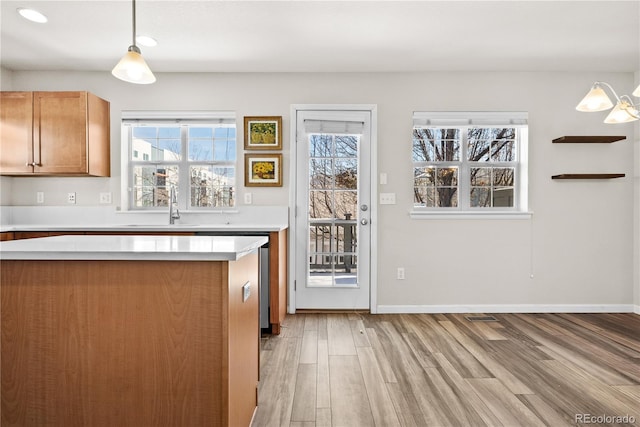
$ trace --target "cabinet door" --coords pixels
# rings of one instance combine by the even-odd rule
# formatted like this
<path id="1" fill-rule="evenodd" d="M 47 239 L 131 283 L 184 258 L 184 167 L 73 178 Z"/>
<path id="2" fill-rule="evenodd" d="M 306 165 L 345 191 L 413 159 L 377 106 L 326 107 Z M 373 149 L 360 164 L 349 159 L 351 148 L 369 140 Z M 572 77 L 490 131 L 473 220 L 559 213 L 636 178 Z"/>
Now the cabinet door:
<path id="1" fill-rule="evenodd" d="M 31 174 L 34 167 L 30 165 L 33 161 L 33 135 L 32 131 L 33 113 L 33 96 L 31 92 L 0 92 L 0 174 Z"/>
<path id="2" fill-rule="evenodd" d="M 87 92 L 34 92 L 34 160 L 36 164 L 34 171 L 37 174 L 88 174 L 87 149 L 88 142 L 87 135 Z"/>

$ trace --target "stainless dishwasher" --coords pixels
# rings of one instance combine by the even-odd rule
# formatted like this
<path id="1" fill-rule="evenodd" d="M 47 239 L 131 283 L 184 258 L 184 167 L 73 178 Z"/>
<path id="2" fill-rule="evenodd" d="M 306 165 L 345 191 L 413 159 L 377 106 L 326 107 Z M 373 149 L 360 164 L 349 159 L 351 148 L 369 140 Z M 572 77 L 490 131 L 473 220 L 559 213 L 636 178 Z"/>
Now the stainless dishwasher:
<path id="1" fill-rule="evenodd" d="M 260 328 L 270 333 L 271 332 L 270 317 L 270 305 L 269 274 L 269 241 L 259 248 L 259 287 L 260 291 L 259 306 L 259 318 Z M 205 231 L 201 232 L 196 232 L 195 235 L 206 236 L 269 236 L 269 232 L 244 232 L 222 231 Z"/>

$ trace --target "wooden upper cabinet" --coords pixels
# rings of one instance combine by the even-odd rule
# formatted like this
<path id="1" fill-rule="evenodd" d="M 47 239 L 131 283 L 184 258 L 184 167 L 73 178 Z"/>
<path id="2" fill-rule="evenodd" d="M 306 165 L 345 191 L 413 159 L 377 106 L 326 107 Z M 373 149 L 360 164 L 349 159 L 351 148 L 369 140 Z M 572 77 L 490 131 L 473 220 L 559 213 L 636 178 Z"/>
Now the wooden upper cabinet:
<path id="1" fill-rule="evenodd" d="M 88 92 L 21 92 L 26 99 L 26 94 L 32 95 L 31 116 L 25 130 L 15 131 L 19 135 L 30 133 L 30 139 L 13 137 L 13 133 L 5 135 L 5 99 L 13 99 L 18 92 L 2 92 L 3 109 L 2 116 L 2 139 L 0 143 L 2 162 L 0 173 L 5 175 L 82 176 L 110 176 L 110 118 L 108 102 Z M 8 150 L 12 152 L 5 163 L 5 154 Z M 6 113 L 9 118 L 14 117 L 17 113 Z M 20 143 L 26 144 L 28 149 L 20 148 Z M 27 109 L 25 104 L 21 109 Z M 26 152 L 26 158 L 22 157 Z"/>
<path id="2" fill-rule="evenodd" d="M 0 101 L 0 174 L 31 174 L 34 167 L 29 165 L 33 160 L 33 92 L 1 92 Z"/>

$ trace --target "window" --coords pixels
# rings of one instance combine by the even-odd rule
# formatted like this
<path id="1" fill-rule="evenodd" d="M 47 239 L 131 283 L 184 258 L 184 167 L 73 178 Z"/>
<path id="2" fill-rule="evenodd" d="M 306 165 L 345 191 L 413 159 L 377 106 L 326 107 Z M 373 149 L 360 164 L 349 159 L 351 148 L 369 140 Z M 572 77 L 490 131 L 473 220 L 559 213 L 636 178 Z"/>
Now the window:
<path id="1" fill-rule="evenodd" d="M 235 206 L 236 166 L 236 135 L 235 116 L 231 114 L 214 113 L 205 115 L 199 113 L 187 114 L 185 118 L 181 113 L 150 113 L 124 112 L 123 117 L 123 133 L 128 154 L 128 165 L 126 169 L 129 194 L 129 209 L 150 209 L 168 207 L 170 187 L 175 187 L 181 209 L 206 209 L 231 207 Z"/>
<path id="2" fill-rule="evenodd" d="M 413 142 L 413 177 L 414 211 L 467 212 L 526 211 L 526 161 L 527 139 L 526 113 L 414 113 Z"/>

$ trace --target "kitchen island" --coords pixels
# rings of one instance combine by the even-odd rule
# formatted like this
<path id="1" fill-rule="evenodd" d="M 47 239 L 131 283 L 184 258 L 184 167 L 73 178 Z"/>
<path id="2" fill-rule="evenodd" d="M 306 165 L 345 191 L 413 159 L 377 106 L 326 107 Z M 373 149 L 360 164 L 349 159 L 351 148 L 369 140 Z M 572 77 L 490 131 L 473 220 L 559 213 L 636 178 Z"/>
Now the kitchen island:
<path id="1" fill-rule="evenodd" d="M 286 314 L 287 302 L 288 267 L 287 262 L 287 223 L 279 221 L 253 221 L 230 224 L 226 223 L 209 224 L 185 223 L 180 222 L 175 224 L 159 223 L 157 218 L 145 218 L 135 223 L 120 223 L 106 221 L 102 224 L 77 221 L 77 215 L 73 211 L 64 211 L 73 224 L 60 222 L 33 224 L 16 224 L 8 226 L 0 226 L 0 241 L 14 240 L 64 235 L 174 235 L 268 236 L 268 262 L 268 290 L 263 289 L 269 300 L 261 306 L 261 310 L 265 310 L 267 315 L 267 325 L 260 326 L 273 334 L 280 334 L 282 323 Z M 90 218 L 98 215 L 90 209 L 85 216 Z M 19 213 L 29 219 L 29 213 Z M 52 218 L 60 220 L 56 215 L 54 210 Z"/>
<path id="2" fill-rule="evenodd" d="M 249 426 L 257 404 L 258 358 L 258 248 L 267 241 L 266 237 L 198 236 L 96 236 L 80 235 L 0 242 L 1 366 L 1 425 L 104 426 Z"/>

